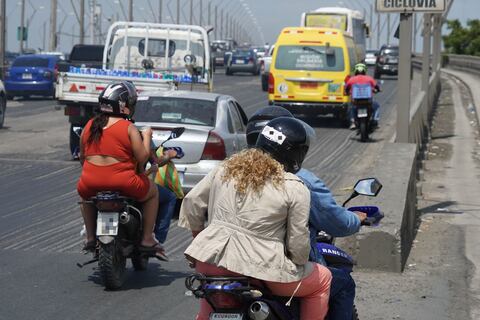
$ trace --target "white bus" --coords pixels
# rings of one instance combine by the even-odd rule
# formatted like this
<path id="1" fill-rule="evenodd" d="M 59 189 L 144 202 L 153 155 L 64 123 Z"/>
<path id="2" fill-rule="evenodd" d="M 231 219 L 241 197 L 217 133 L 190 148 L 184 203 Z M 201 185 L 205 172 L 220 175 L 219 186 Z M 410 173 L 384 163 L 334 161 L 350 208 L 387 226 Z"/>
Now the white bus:
<path id="1" fill-rule="evenodd" d="M 323 7 L 310 12 L 303 13 L 301 19 L 301 27 L 325 27 L 343 30 L 345 33 L 353 38 L 357 48 L 357 61 L 364 61 L 366 49 L 366 38 L 369 37 L 369 30 L 368 26 L 365 22 L 363 14 L 358 11 L 341 7 Z"/>

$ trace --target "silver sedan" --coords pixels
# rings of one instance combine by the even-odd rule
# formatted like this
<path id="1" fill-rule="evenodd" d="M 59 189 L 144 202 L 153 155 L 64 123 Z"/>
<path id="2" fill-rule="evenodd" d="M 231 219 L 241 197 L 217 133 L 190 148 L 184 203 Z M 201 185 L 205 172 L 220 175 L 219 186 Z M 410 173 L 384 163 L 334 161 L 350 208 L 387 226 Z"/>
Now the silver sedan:
<path id="1" fill-rule="evenodd" d="M 183 149 L 185 157 L 173 160 L 177 168 L 184 191 L 187 192 L 223 160 L 227 157 L 247 147 L 245 134 L 247 118 L 242 108 L 234 98 L 228 95 L 178 90 L 180 91 L 166 91 L 142 92 L 139 97 L 135 113 L 136 126 L 150 126 L 153 131 L 153 140 L 156 145 L 160 145 L 170 134 L 173 127 L 185 127 L 185 132 L 178 138 L 167 142 L 165 146 L 177 146 Z"/>

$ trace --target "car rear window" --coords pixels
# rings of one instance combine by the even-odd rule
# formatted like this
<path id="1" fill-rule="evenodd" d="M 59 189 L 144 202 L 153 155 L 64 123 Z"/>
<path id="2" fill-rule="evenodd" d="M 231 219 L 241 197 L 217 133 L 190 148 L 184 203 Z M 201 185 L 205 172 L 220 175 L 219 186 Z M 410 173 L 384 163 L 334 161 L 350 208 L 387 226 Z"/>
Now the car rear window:
<path id="1" fill-rule="evenodd" d="M 23 57 L 25 58 L 18 58 L 13 62 L 12 67 L 48 67 L 49 63 L 49 60 L 45 58 L 27 57 Z"/>
<path id="2" fill-rule="evenodd" d="M 139 122 L 161 122 L 181 124 L 189 124 L 207 126 L 214 126 L 216 118 L 216 103 L 213 101 L 183 98 L 165 97 L 140 97 L 136 107 L 135 120 Z"/>
<path id="3" fill-rule="evenodd" d="M 283 70 L 298 70 L 321 71 L 343 71 L 345 68 L 344 57 L 342 48 L 338 47 L 330 47 L 327 55 L 327 48 L 324 46 L 298 46 L 289 45 L 285 46 L 280 46 L 278 49 L 275 64 L 276 69 Z"/>
<path id="4" fill-rule="evenodd" d="M 238 56 L 240 56 L 247 57 L 252 55 L 252 52 L 248 50 L 238 50 L 233 52 L 233 55 Z"/>
<path id="5" fill-rule="evenodd" d="M 69 59 L 75 61 L 102 61 L 103 59 L 103 53 L 104 49 L 103 46 L 81 46 L 79 47 L 74 47 L 73 51 L 70 56 Z"/>

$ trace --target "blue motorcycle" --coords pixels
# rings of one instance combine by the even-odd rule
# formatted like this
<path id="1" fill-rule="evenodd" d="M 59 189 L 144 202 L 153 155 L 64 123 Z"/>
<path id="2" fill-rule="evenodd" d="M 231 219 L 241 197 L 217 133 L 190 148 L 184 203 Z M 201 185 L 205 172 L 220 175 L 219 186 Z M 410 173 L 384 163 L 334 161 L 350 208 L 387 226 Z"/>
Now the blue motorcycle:
<path id="1" fill-rule="evenodd" d="M 186 278 L 185 283 L 187 289 L 191 291 L 196 298 L 204 298 L 209 303 L 213 310 L 209 317 L 210 320 L 219 319 L 246 320 L 299 320 L 299 299 L 294 299 L 288 304 L 289 297 L 273 296 L 261 280 L 246 277 L 214 276 L 205 276 L 201 274 L 194 274 Z M 328 266 L 344 270 L 351 273 L 355 263 L 352 257 L 334 245 L 334 238 L 321 231 L 317 237 L 317 248 L 324 258 Z M 359 180 L 356 184 L 353 192 L 343 204 L 343 207 L 351 200 L 359 195 L 376 196 L 382 188 L 381 182 L 374 178 Z M 378 207 L 372 206 L 350 207 L 349 210 L 365 212 L 368 216 L 361 225 L 376 226 L 384 216 Z M 359 319 L 354 306 L 353 320 Z"/>

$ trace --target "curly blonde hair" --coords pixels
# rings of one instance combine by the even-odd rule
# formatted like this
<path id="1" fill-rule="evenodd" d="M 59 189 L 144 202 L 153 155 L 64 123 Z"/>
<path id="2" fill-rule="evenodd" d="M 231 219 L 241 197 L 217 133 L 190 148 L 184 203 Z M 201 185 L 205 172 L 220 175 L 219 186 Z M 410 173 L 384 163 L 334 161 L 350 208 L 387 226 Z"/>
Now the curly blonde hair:
<path id="1" fill-rule="evenodd" d="M 223 182 L 234 181 L 236 189 L 239 193 L 245 194 L 250 189 L 257 193 L 261 191 L 264 186 L 267 182 L 272 182 L 276 188 L 281 188 L 284 184 L 284 168 L 281 164 L 266 153 L 258 149 L 251 148 L 242 151 L 234 155 L 223 163 L 224 170 L 224 174 L 222 178 Z"/>

